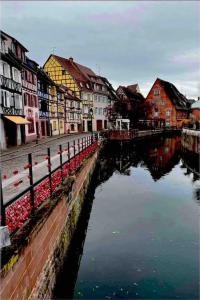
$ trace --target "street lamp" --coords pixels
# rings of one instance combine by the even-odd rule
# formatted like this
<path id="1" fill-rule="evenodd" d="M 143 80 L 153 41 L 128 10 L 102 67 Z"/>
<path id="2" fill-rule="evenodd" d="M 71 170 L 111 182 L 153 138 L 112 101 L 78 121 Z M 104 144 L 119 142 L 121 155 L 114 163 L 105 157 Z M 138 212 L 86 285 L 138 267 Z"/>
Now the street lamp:
<path id="1" fill-rule="evenodd" d="M 93 116 L 93 109 L 91 108 L 89 109 L 89 113 L 91 120 L 91 131 L 93 134 L 93 128 L 92 124 Z"/>

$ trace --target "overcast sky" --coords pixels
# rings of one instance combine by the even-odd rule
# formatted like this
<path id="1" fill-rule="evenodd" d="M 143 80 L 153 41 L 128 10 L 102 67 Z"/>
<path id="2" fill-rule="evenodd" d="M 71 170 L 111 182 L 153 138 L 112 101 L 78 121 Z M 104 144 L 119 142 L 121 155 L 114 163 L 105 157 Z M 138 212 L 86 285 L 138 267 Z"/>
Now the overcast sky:
<path id="1" fill-rule="evenodd" d="M 20 1 L 10 2 L 3 1 L 1 5 L 1 26 L 4 31 L 18 39 L 29 51 L 28 55 L 42 66 L 51 52 L 64 57 L 73 57 L 75 61 L 92 68 L 95 72 L 107 77 L 114 86 L 132 84 L 138 82 L 145 96 L 157 77 L 170 81 L 176 85 L 179 90 L 189 98 L 197 98 L 200 94 L 199 72 L 200 66 L 200 40 L 199 3 L 194 1 L 90 1 L 61 2 L 45 1 Z"/>

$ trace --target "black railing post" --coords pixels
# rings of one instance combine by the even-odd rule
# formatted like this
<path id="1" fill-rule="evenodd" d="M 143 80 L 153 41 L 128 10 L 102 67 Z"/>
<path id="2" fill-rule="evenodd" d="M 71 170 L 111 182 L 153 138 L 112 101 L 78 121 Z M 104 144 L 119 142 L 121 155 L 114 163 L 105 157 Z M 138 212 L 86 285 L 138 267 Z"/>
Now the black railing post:
<path id="1" fill-rule="evenodd" d="M 93 134 L 92 132 L 91 139 L 91 144 L 93 144 Z"/>
<path id="2" fill-rule="evenodd" d="M 6 224 L 6 216 L 5 207 L 3 201 L 3 195 L 2 182 L 1 171 L 0 173 L 0 190 L 1 206 L 1 226 L 5 226 Z"/>
<path id="3" fill-rule="evenodd" d="M 59 145 L 60 161 L 61 175 L 61 179 L 63 183 L 63 170 L 62 163 L 63 165 L 62 156 L 62 145 Z"/>
<path id="4" fill-rule="evenodd" d="M 48 169 L 49 175 L 48 173 L 49 177 L 49 182 L 50 192 L 50 196 L 52 196 L 52 183 L 51 168 L 51 158 L 50 154 L 51 156 L 50 148 L 47 148 L 48 160 Z"/>
<path id="5" fill-rule="evenodd" d="M 30 189 L 30 199 L 32 207 L 32 214 L 34 211 L 34 194 L 33 181 L 33 177 L 32 162 L 32 153 L 29 153 L 28 156 L 29 171 L 29 175 Z"/>
<path id="6" fill-rule="evenodd" d="M 82 144 L 81 151 L 83 151 L 83 141 L 84 139 L 82 137 Z"/>
<path id="7" fill-rule="evenodd" d="M 69 172 L 69 174 L 71 170 L 70 169 L 70 143 L 69 141 L 67 145 L 68 153 L 68 160 Z"/>
<path id="8" fill-rule="evenodd" d="M 78 167 L 80 167 L 80 141 L 78 137 L 78 163 L 79 161 Z"/>
<path id="9" fill-rule="evenodd" d="M 76 170 L 76 156 L 75 158 L 76 154 L 76 143 L 74 139 L 73 143 L 74 155 L 74 170 Z"/>

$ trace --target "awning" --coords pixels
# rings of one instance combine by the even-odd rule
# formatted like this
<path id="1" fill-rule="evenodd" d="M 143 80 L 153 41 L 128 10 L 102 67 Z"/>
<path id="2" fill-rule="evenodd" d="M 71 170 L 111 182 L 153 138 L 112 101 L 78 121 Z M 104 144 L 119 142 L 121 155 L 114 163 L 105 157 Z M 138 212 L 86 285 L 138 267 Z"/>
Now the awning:
<path id="1" fill-rule="evenodd" d="M 15 123 L 16 124 L 20 125 L 32 123 L 30 122 L 25 118 L 20 116 L 4 116 L 5 118 Z"/>

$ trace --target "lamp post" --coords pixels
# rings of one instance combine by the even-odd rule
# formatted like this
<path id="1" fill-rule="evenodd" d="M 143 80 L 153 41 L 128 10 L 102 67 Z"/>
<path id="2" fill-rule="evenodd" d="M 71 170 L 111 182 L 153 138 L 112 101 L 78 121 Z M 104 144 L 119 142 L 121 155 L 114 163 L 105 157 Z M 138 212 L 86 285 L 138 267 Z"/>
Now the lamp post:
<path id="1" fill-rule="evenodd" d="M 93 116 L 93 109 L 91 108 L 89 109 L 89 113 L 91 120 L 91 131 L 93 135 L 93 128 L 92 124 Z"/>

